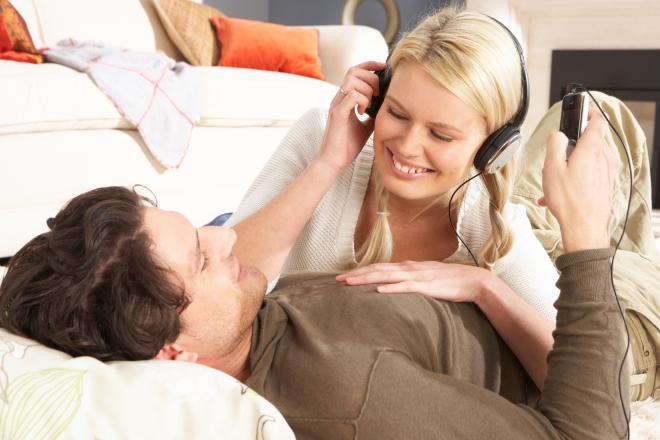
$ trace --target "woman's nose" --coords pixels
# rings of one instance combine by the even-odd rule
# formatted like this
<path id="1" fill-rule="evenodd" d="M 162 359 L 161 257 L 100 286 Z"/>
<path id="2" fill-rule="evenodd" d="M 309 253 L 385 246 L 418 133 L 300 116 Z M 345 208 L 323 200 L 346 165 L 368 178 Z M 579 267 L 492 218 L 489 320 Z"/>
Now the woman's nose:
<path id="1" fill-rule="evenodd" d="M 420 129 L 415 127 L 411 127 L 411 128 L 407 130 L 402 139 L 398 149 L 399 154 L 409 158 L 419 156 L 423 148 L 422 145 L 422 133 Z"/>

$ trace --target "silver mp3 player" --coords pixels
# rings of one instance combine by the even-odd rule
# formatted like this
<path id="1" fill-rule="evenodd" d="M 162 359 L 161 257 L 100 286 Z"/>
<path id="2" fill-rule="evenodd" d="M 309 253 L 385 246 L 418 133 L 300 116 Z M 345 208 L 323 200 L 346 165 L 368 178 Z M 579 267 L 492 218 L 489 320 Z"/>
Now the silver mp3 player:
<path id="1" fill-rule="evenodd" d="M 563 132 L 569 140 L 567 151 L 567 157 L 571 154 L 579 137 L 584 131 L 587 125 L 589 106 L 589 95 L 585 92 L 575 92 L 566 94 L 562 101 L 562 109 L 559 130 Z"/>

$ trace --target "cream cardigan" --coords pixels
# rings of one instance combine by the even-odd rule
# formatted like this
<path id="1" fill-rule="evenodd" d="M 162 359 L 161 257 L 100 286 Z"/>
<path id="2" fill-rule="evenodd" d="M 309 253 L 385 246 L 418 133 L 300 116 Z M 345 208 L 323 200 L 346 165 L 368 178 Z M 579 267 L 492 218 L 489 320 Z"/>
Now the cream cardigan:
<path id="1" fill-rule="evenodd" d="M 353 163 L 344 169 L 328 192 L 324 196 L 294 245 L 282 273 L 309 271 L 336 272 L 352 267 L 356 263 L 354 246 L 354 233 L 362 203 L 365 195 L 373 161 L 373 146 L 371 138 Z M 504 214 L 514 234 L 514 243 L 510 252 L 494 264 L 493 271 L 532 307 L 545 316 L 554 321 L 556 312 L 553 306 L 559 292 L 555 285 L 559 275 L 543 248 L 534 235 L 524 207 L 508 203 Z M 327 120 L 327 111 L 311 108 L 292 127 L 244 197 L 238 209 L 227 222 L 226 226 L 233 226 L 263 207 L 299 175 L 318 154 Z M 458 216 L 457 230 L 474 254 L 484 245 L 490 233 L 488 194 L 480 178 L 469 183 L 465 199 Z M 460 242 L 457 251 L 443 262 L 470 264 L 472 261 L 466 248 Z"/>

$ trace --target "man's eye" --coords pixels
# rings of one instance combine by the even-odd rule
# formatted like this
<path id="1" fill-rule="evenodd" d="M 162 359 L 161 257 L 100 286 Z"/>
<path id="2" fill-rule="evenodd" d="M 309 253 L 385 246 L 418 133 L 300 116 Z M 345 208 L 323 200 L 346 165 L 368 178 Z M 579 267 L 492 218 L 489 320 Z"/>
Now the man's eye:
<path id="1" fill-rule="evenodd" d="M 404 116 L 399 114 L 392 109 L 392 107 L 388 107 L 388 113 L 397 119 L 405 119 L 405 117 Z"/>
<path id="2" fill-rule="evenodd" d="M 438 133 L 432 130 L 431 131 L 431 135 L 435 138 L 441 141 L 446 142 L 451 142 L 453 139 L 446 136 Z"/>

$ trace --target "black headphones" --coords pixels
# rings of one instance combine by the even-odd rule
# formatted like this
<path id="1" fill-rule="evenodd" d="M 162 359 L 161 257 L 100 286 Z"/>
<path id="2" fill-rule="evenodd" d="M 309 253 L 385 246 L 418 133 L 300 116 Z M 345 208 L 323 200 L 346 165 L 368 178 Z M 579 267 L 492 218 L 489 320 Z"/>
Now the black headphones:
<path id="1" fill-rule="evenodd" d="M 513 120 L 498 129 L 485 140 L 475 156 L 474 165 L 477 169 L 485 174 L 495 173 L 508 161 L 521 146 L 521 137 L 520 128 L 527 114 L 529 105 L 528 97 L 529 93 L 529 87 L 528 76 L 522 48 L 516 37 L 504 24 L 492 17 L 489 17 L 505 29 L 510 36 L 520 56 L 521 70 L 521 84 L 522 88 L 521 105 Z M 390 83 L 392 74 L 389 64 L 385 69 L 376 72 L 379 78 L 379 95 L 372 97 L 371 105 L 366 109 L 366 113 L 374 119 L 382 103 Z"/>

